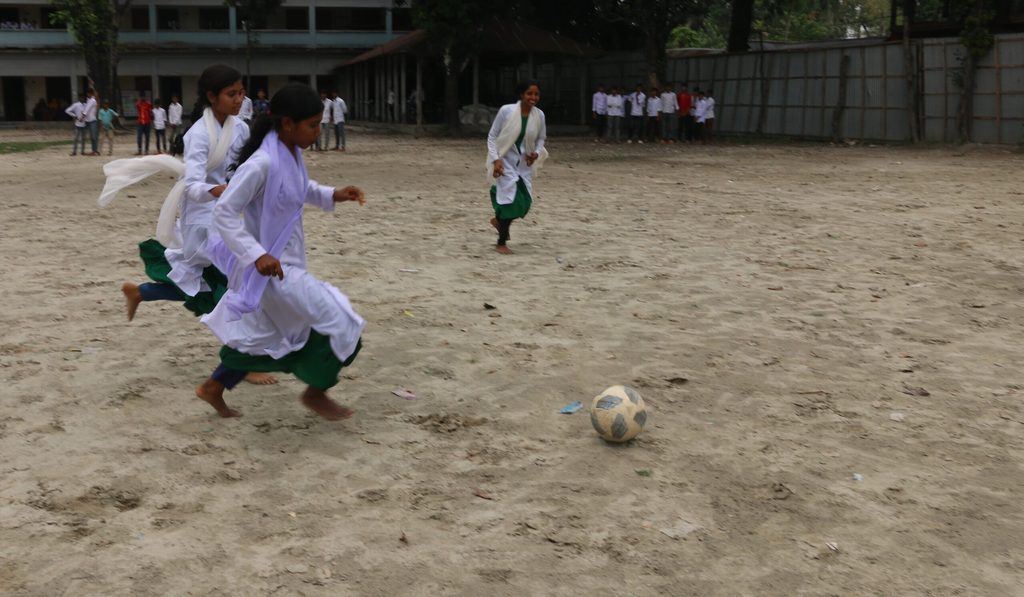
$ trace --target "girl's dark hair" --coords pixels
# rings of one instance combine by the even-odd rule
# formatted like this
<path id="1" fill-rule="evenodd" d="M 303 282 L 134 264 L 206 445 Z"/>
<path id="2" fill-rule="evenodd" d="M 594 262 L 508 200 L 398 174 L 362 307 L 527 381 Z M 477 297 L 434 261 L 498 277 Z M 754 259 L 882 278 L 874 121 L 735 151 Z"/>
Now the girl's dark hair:
<path id="1" fill-rule="evenodd" d="M 319 94 L 308 85 L 296 82 L 292 82 L 279 89 L 270 100 L 270 114 L 260 114 L 250 127 L 250 137 L 240 153 L 238 159 L 238 165 L 244 163 L 260 146 L 271 129 L 279 129 L 283 118 L 287 117 L 296 122 L 302 121 L 323 113 L 323 104 L 320 99 Z"/>
<path id="2" fill-rule="evenodd" d="M 227 65 L 218 64 L 211 66 L 204 70 L 198 80 L 198 96 L 191 114 L 192 123 L 198 122 L 202 117 L 205 108 L 211 106 L 207 95 L 208 91 L 217 96 L 222 90 L 241 80 L 243 75 L 237 70 Z"/>
<path id="3" fill-rule="evenodd" d="M 536 86 L 540 88 L 539 82 L 535 80 L 531 79 L 527 79 L 519 82 L 515 88 L 516 96 L 516 101 L 520 100 L 523 94 L 527 91 L 530 86 Z"/>

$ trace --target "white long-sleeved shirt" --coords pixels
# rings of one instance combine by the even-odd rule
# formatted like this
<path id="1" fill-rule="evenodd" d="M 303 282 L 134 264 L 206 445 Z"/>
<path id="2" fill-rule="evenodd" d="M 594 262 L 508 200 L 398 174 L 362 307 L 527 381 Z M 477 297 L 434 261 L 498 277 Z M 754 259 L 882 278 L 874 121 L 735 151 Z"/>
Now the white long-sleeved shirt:
<path id="1" fill-rule="evenodd" d="M 219 166 L 207 174 L 206 165 L 210 151 L 214 149 L 215 143 L 209 137 L 204 121 L 200 119 L 190 127 L 184 137 L 185 185 L 185 199 L 198 203 L 213 202 L 216 198 L 208 192 L 215 187 L 227 182 L 228 169 L 236 160 L 250 133 L 247 125 L 239 120 L 235 122 L 234 137 L 226 157 Z M 216 124 L 218 132 L 223 130 L 221 124 Z"/>
<path id="2" fill-rule="evenodd" d="M 333 100 L 327 98 L 322 99 L 323 109 L 323 114 L 321 120 L 321 124 L 331 124 L 333 121 L 333 110 L 334 104 Z"/>
<path id="3" fill-rule="evenodd" d="M 347 112 L 347 105 L 341 97 L 339 97 L 334 100 L 334 123 L 345 123 L 345 115 Z"/>
<path id="4" fill-rule="evenodd" d="M 606 115 L 608 112 L 608 95 L 603 92 L 599 91 L 593 94 L 592 99 L 592 112 L 593 112 L 599 115 Z"/>
<path id="5" fill-rule="evenodd" d="M 647 99 L 647 113 L 649 117 L 657 117 L 661 111 L 662 101 L 660 97 L 656 96 L 652 96 Z"/>
<path id="6" fill-rule="evenodd" d="M 711 120 L 715 119 L 715 101 L 713 97 L 707 96 L 705 99 L 706 103 L 705 112 L 705 120 Z"/>
<path id="7" fill-rule="evenodd" d="M 666 91 L 661 94 L 661 112 L 665 114 L 675 114 L 678 110 L 678 99 L 676 93 L 672 91 Z"/>
<path id="8" fill-rule="evenodd" d="M 174 126 L 178 126 L 182 124 L 182 116 L 183 108 L 181 104 L 172 102 L 167 109 L 168 117 L 168 124 Z"/>
<path id="9" fill-rule="evenodd" d="M 247 121 L 252 119 L 253 115 L 253 103 L 251 99 L 247 96 L 243 98 L 241 107 L 239 111 L 238 118 L 242 119 Z"/>
<path id="10" fill-rule="evenodd" d="M 533 176 L 533 167 L 526 164 L 526 160 L 520 149 L 514 145 L 508 149 L 504 155 L 498 156 L 497 141 L 506 122 L 511 119 L 521 123 L 522 116 L 519 104 L 507 104 L 500 108 L 489 132 L 487 143 L 489 165 L 501 158 L 505 174 L 494 181 L 497 188 L 496 199 L 497 203 L 503 205 L 511 204 L 514 200 L 517 183 L 517 179 L 522 179 L 532 198 L 533 194 L 532 180 Z M 546 139 L 546 117 L 541 109 L 536 109 L 540 124 L 537 138 L 533 140 L 534 145 L 532 151 L 540 154 L 545 147 Z M 523 146 L 522 151 L 526 152 L 530 149 Z M 528 142 L 525 136 L 524 145 Z"/>
<path id="11" fill-rule="evenodd" d="M 65 113 L 73 118 L 75 123 L 75 126 L 81 128 L 86 126 L 83 117 L 85 110 L 85 102 L 77 102 L 70 105 L 65 111 Z"/>
<path id="12" fill-rule="evenodd" d="M 607 101 L 607 115 L 610 117 L 620 117 L 624 116 L 624 110 L 625 98 L 621 95 L 613 94 L 608 96 Z"/>
<path id="13" fill-rule="evenodd" d="M 93 97 L 88 97 L 84 109 L 83 120 L 87 123 L 95 122 L 97 120 L 98 106 L 97 100 Z"/>
<path id="14" fill-rule="evenodd" d="M 630 116 L 643 116 L 646 100 L 646 95 L 642 92 L 635 92 L 628 96 L 630 103 Z"/>
<path id="15" fill-rule="evenodd" d="M 242 267 L 247 267 L 268 252 L 275 239 L 260 239 L 261 219 L 267 175 L 272 162 L 270 157 L 264 150 L 258 150 L 246 162 L 239 166 L 226 191 L 217 202 L 214 211 L 214 224 L 225 244 L 238 259 Z M 279 260 L 282 264 L 306 269 L 306 254 L 302 221 L 300 217 Z M 333 200 L 334 188 L 309 180 L 304 201 L 325 211 L 333 211 L 335 205 Z"/>
<path id="16" fill-rule="evenodd" d="M 161 107 L 155 107 L 152 111 L 152 122 L 155 130 L 165 130 L 167 123 L 167 113 L 165 109 Z"/>
<path id="17" fill-rule="evenodd" d="M 706 117 L 707 103 L 706 98 L 699 98 L 695 103 L 694 108 L 694 112 L 693 116 L 698 123 L 703 123 Z"/>

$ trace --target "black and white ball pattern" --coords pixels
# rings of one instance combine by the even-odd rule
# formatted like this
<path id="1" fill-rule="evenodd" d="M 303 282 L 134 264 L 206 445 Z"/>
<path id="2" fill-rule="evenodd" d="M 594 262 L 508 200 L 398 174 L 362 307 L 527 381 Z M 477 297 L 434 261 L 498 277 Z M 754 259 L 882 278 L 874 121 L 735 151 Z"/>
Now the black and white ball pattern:
<path id="1" fill-rule="evenodd" d="M 592 425 L 600 436 L 604 439 L 611 442 L 626 442 L 637 436 L 643 429 L 648 417 L 646 406 L 640 394 L 631 387 L 620 385 L 610 386 L 593 400 L 590 413 Z"/>

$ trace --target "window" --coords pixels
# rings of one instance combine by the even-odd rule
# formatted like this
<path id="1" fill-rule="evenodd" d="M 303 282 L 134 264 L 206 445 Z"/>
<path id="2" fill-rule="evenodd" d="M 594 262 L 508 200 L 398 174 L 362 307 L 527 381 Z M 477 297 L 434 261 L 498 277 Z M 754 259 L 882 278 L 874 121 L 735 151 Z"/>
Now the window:
<path id="1" fill-rule="evenodd" d="M 157 7 L 157 28 L 160 30 L 179 30 L 181 27 L 180 11 L 176 8 L 163 8 Z"/>
<path id="2" fill-rule="evenodd" d="M 288 30 L 303 30 L 308 31 L 309 27 L 309 13 L 308 8 L 285 8 L 285 28 Z"/>
<path id="3" fill-rule="evenodd" d="M 136 7 L 131 9 L 131 29 L 136 30 L 149 30 L 149 13 L 147 7 Z"/>
<path id="4" fill-rule="evenodd" d="M 347 30 L 370 31 L 381 31 L 385 30 L 386 13 L 384 9 L 350 8 L 316 8 L 317 30 Z"/>
<path id="5" fill-rule="evenodd" d="M 411 31 L 415 29 L 413 22 L 411 9 L 396 9 L 398 8 L 392 10 L 392 27 L 394 31 Z"/>
<path id="6" fill-rule="evenodd" d="M 199 8 L 199 28 L 202 30 L 226 30 L 230 29 L 229 22 L 229 12 L 226 8 Z"/>

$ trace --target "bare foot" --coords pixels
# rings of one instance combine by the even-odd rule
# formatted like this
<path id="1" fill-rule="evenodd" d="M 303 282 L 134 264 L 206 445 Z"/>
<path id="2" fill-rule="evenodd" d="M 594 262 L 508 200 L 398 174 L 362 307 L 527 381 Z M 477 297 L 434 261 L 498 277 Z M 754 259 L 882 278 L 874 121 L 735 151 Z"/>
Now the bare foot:
<path id="1" fill-rule="evenodd" d="M 228 407 L 223 398 L 224 386 L 218 382 L 212 379 L 208 379 L 203 384 L 196 388 L 196 396 L 210 404 L 217 411 L 218 415 L 225 418 L 238 417 L 243 416 L 240 411 Z"/>
<path id="2" fill-rule="evenodd" d="M 505 245 L 497 245 L 496 247 L 496 251 L 501 254 L 506 255 L 510 255 L 514 252 Z"/>
<path id="3" fill-rule="evenodd" d="M 496 229 L 494 230 L 500 231 L 498 221 L 496 217 L 492 217 L 490 220 L 490 224 Z"/>
<path id="4" fill-rule="evenodd" d="M 142 300 L 141 294 L 139 290 L 139 286 L 130 282 L 125 282 L 122 286 L 122 291 L 125 296 L 127 309 L 127 317 L 129 322 L 132 321 L 136 313 L 138 307 Z"/>
<path id="5" fill-rule="evenodd" d="M 355 411 L 342 406 L 330 399 L 323 390 L 320 390 L 309 387 L 303 394 L 301 398 L 302 403 L 308 408 L 325 419 L 332 421 L 337 421 L 347 419 L 354 415 Z"/>
<path id="6" fill-rule="evenodd" d="M 278 383 L 278 379 L 271 374 L 259 372 L 249 372 L 245 378 L 246 382 L 257 385 L 272 385 Z"/>

